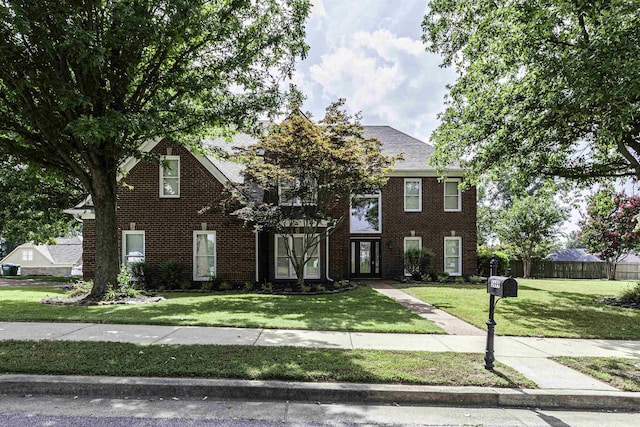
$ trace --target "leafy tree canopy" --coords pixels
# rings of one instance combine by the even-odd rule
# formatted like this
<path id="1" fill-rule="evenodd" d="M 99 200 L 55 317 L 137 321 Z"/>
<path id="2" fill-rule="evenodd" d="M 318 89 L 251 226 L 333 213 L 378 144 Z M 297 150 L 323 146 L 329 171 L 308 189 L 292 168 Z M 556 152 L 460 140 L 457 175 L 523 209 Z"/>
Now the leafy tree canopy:
<path id="1" fill-rule="evenodd" d="M 442 168 L 456 160 L 469 170 L 468 179 L 473 182 L 486 173 L 498 175 L 505 170 L 517 169 L 519 178 L 526 181 L 532 173 L 589 180 L 601 177 L 640 177 L 640 11 L 636 1 L 528 0 L 504 1 L 468 0 L 432 0 L 423 22 L 424 38 L 428 50 L 443 55 L 443 66 L 455 66 L 459 77 L 448 93 L 446 110 L 441 117 L 441 124 L 431 137 L 437 147 L 431 162 Z"/>
<path id="2" fill-rule="evenodd" d="M 42 1 L 20 0 L 0 0 L 0 57 L 4 61 L 0 71 L 0 147 L 21 160 L 76 178 L 91 196 L 95 207 L 96 245 L 95 278 L 91 298 L 99 298 L 116 279 L 119 261 L 117 238 L 116 203 L 118 167 L 129 156 L 140 156 L 139 147 L 145 140 L 169 137 L 178 144 L 194 144 L 212 130 L 246 128 L 256 123 L 259 115 L 276 109 L 282 101 L 279 86 L 282 78 L 290 76 L 297 58 L 305 55 L 304 24 L 310 8 L 308 0 L 101 0 L 80 2 L 73 0 Z"/>

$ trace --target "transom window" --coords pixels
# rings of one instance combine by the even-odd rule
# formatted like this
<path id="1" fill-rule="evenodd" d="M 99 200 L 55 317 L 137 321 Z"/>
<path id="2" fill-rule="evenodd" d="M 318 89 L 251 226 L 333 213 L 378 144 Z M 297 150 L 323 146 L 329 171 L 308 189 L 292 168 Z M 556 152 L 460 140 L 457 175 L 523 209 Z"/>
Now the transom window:
<path id="1" fill-rule="evenodd" d="M 461 192 L 459 188 L 459 185 L 461 181 L 460 179 L 446 179 L 444 182 L 444 210 L 454 212 L 461 211 Z"/>
<path id="2" fill-rule="evenodd" d="M 419 179 L 409 178 L 405 178 L 404 183 L 404 210 L 408 212 L 420 212 L 422 209 L 422 194 L 421 188 L 422 180 L 418 178 Z"/>
<path id="3" fill-rule="evenodd" d="M 133 263 L 142 262 L 145 260 L 145 231 L 123 231 L 122 242 L 122 263 L 127 266 Z"/>
<path id="4" fill-rule="evenodd" d="M 275 241 L 276 265 L 276 279 L 292 279 L 297 277 L 295 271 L 294 266 L 288 255 L 287 246 L 291 249 L 300 260 L 302 258 L 307 237 L 303 235 L 283 236 L 285 235 L 276 235 Z M 303 277 L 306 279 L 316 279 L 320 278 L 319 252 L 319 243 L 308 250 L 305 256 L 307 261 L 304 267 Z M 317 235 L 311 238 L 317 240 Z"/>
<path id="5" fill-rule="evenodd" d="M 381 201 L 381 193 L 376 194 L 372 194 L 355 197 L 352 201 L 350 215 L 350 229 L 351 233 L 380 233 L 381 231 L 382 212 Z"/>
<path id="6" fill-rule="evenodd" d="M 215 276 L 216 274 L 216 236 L 215 231 L 194 231 L 193 268 L 193 277 L 194 281 L 206 281 Z"/>
<path id="7" fill-rule="evenodd" d="M 462 237 L 445 237 L 444 242 L 444 270 L 452 276 L 462 276 Z"/>
<path id="8" fill-rule="evenodd" d="M 180 197 L 180 157 L 171 155 L 161 156 L 160 171 L 160 197 L 167 198 L 176 198 Z"/>
<path id="9" fill-rule="evenodd" d="M 312 205 L 316 203 L 317 195 L 316 185 L 317 185 L 313 179 L 309 177 L 301 181 L 300 179 L 286 179 L 281 181 L 278 187 L 279 201 L 281 205 L 299 206 L 306 205 Z"/>

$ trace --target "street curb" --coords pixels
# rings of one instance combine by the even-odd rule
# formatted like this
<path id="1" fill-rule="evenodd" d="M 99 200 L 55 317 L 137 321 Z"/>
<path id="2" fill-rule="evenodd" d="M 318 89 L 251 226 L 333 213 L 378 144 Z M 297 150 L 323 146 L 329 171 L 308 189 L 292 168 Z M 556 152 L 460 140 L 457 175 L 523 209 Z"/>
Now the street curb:
<path id="1" fill-rule="evenodd" d="M 640 410 L 640 393 L 581 390 L 554 390 L 404 385 L 338 383 L 319 383 L 214 379 L 111 377 L 77 376 L 7 375 L 0 375 L 0 394 L 21 395 L 60 395 L 119 398 L 190 399 L 188 398 L 271 400 L 308 401 L 325 403 L 338 402 L 348 402 L 384 404 L 416 404 L 446 406 L 465 406 L 505 408 L 534 407 L 544 409 L 578 409 L 636 411 Z"/>

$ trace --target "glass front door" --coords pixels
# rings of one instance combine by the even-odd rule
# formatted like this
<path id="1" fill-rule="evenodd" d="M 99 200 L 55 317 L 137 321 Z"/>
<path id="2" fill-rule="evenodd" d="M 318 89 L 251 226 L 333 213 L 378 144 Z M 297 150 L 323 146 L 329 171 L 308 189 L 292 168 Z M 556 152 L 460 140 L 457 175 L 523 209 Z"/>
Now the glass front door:
<path id="1" fill-rule="evenodd" d="M 381 249 L 380 240 L 351 240 L 351 277 L 380 277 L 381 270 L 380 269 L 381 264 L 380 259 L 381 255 L 380 250 Z"/>

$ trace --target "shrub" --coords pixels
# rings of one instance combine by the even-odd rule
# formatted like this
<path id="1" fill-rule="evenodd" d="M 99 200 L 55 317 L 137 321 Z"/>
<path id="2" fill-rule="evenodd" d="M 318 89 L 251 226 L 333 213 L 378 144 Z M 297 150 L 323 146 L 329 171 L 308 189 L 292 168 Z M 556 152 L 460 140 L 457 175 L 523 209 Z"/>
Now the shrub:
<path id="1" fill-rule="evenodd" d="M 262 284 L 262 286 L 261 287 L 263 292 L 272 292 L 273 290 L 273 284 L 270 282 L 269 282 Z"/>
<path id="2" fill-rule="evenodd" d="M 457 277 L 456 277 L 454 281 L 455 281 L 456 284 L 464 284 L 465 282 L 465 281 L 464 277 L 459 276 Z"/>
<path id="3" fill-rule="evenodd" d="M 253 282 L 249 281 L 245 281 L 244 283 L 243 290 L 244 292 L 249 293 L 254 291 L 255 289 L 255 285 Z"/>
<path id="4" fill-rule="evenodd" d="M 469 281 L 474 284 L 479 284 L 483 282 L 483 280 L 481 276 L 475 275 L 473 275 L 469 277 Z"/>
<path id="5" fill-rule="evenodd" d="M 213 288 L 214 282 L 210 280 L 209 281 L 205 281 L 201 283 L 201 289 L 207 291 L 211 291 Z"/>
<path id="6" fill-rule="evenodd" d="M 509 257 L 505 253 L 501 252 L 495 252 L 489 251 L 483 248 L 479 248 L 477 252 L 477 259 L 478 271 L 480 276 L 488 277 L 491 275 L 490 268 L 490 262 L 494 253 L 496 254 L 498 262 L 498 275 L 502 276 L 506 276 L 508 272 L 509 266 Z"/>
<path id="7" fill-rule="evenodd" d="M 220 290 L 225 291 L 232 290 L 233 288 L 233 287 L 230 283 L 226 281 L 222 281 L 219 288 Z"/>
<path id="8" fill-rule="evenodd" d="M 131 273 L 132 278 L 137 282 L 137 286 L 141 289 L 150 289 L 154 287 L 153 267 L 149 263 L 145 261 L 133 263 L 129 265 Z"/>
<path id="9" fill-rule="evenodd" d="M 450 278 L 449 273 L 442 271 L 436 273 L 437 277 L 437 282 L 442 283 L 448 283 Z"/>
<path id="10" fill-rule="evenodd" d="M 636 286 L 626 288 L 623 290 L 618 298 L 618 301 L 627 304 L 640 304 L 640 281 L 634 285 Z"/>
<path id="11" fill-rule="evenodd" d="M 186 266 L 176 261 L 170 260 L 161 265 L 160 272 L 160 282 L 164 289 L 181 289 L 187 277 L 188 271 Z"/>
<path id="12" fill-rule="evenodd" d="M 416 280 L 421 280 L 422 276 L 429 274 L 433 272 L 433 264 L 434 254 L 432 250 L 421 248 L 409 248 L 404 253 L 404 269 Z"/>

